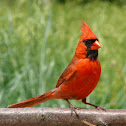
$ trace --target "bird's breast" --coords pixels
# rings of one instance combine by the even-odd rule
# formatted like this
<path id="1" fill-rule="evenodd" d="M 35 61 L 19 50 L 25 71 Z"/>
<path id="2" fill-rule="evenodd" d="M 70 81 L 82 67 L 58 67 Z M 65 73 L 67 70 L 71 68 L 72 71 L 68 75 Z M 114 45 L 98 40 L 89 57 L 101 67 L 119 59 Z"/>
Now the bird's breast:
<path id="1" fill-rule="evenodd" d="M 78 98 L 77 96 L 76 99 L 82 99 L 87 97 L 93 90 L 96 86 L 100 78 L 101 71 L 101 67 L 100 63 L 98 59 L 94 61 L 90 61 L 89 59 L 84 59 L 86 60 L 79 62 L 81 63 L 77 65 L 77 72 L 76 79 L 76 83 L 74 83 L 73 88 L 74 91 L 76 88 L 76 94 L 78 94 Z"/>
<path id="2" fill-rule="evenodd" d="M 98 59 L 95 61 L 91 61 L 87 58 L 88 59 L 83 59 L 78 61 L 74 64 L 76 68 L 76 73 L 70 80 L 66 81 L 67 82 L 62 84 L 58 87 L 58 91 L 57 95 L 58 94 L 60 98 L 64 99 L 66 97 L 68 99 L 75 99 L 77 100 L 85 98 L 91 93 L 96 86 L 99 80 L 101 72 L 101 68 L 100 63 Z"/>

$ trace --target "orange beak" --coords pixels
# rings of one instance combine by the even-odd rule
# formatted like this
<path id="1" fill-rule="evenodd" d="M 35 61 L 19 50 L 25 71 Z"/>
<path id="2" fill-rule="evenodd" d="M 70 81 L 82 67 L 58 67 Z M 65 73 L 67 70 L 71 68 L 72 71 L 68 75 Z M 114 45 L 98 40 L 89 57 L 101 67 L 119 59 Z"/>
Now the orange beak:
<path id="1" fill-rule="evenodd" d="M 93 50 L 99 50 L 97 49 L 101 48 L 101 45 L 100 44 L 97 40 L 92 44 L 90 49 Z"/>

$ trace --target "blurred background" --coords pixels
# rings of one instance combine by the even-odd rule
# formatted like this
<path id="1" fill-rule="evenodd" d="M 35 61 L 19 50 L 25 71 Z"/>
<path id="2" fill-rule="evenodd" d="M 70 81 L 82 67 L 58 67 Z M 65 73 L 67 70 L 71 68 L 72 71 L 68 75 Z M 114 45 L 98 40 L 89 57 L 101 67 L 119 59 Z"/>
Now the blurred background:
<path id="1" fill-rule="evenodd" d="M 101 62 L 102 70 L 100 81 L 94 91 L 88 96 L 87 101 L 91 103 L 111 109 L 122 109 L 126 108 L 126 0 L 26 0 L 4 0 L 0 0 L 0 107 L 6 107 L 9 105 L 34 96 L 42 94 L 45 92 L 54 88 L 56 84 L 59 77 L 71 60 L 74 54 L 76 47 L 81 35 L 80 26 L 82 18 L 86 22 L 87 22 L 95 34 L 97 35 L 102 47 L 99 51 L 99 58 Z M 38 107 L 62 107 L 60 108 L 68 107 L 68 104 L 62 100 L 53 99 L 37 106 Z M 71 103 L 75 106 L 79 106 L 85 108 L 90 108 L 90 106 L 86 106 L 80 101 L 76 101 L 72 100 Z"/>

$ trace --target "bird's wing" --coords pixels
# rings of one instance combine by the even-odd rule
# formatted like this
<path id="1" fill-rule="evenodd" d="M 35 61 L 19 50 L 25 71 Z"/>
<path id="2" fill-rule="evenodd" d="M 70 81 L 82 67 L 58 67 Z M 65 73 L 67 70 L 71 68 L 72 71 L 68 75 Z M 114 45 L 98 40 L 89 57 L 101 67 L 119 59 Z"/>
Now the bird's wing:
<path id="1" fill-rule="evenodd" d="M 73 77 L 74 75 L 75 77 L 76 71 L 75 66 L 73 64 L 69 64 L 68 66 L 64 71 L 58 80 L 56 87 L 59 87 L 60 85 L 66 81 L 67 81 Z"/>

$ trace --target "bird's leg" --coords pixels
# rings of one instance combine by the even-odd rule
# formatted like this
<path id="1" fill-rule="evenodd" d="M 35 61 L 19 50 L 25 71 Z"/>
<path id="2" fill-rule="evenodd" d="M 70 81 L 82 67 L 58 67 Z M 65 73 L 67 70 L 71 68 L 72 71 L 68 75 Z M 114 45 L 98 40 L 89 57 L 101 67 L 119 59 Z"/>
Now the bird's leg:
<path id="1" fill-rule="evenodd" d="M 76 111 L 76 107 L 73 106 L 68 100 L 69 99 L 65 99 L 69 105 L 69 107 L 71 110 L 71 117 L 74 111 L 78 119 L 79 117 L 79 116 Z"/>
<path id="2" fill-rule="evenodd" d="M 86 102 L 86 98 L 84 98 L 83 100 L 82 98 L 82 102 L 85 104 L 87 104 L 96 108 L 97 109 L 101 109 L 105 111 L 105 108 L 99 106 Z"/>

